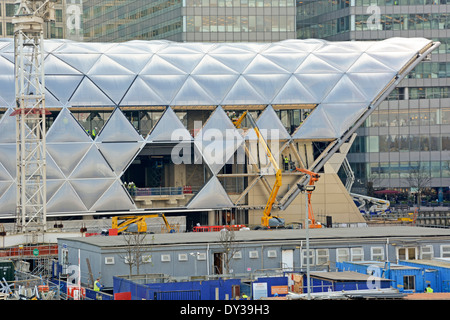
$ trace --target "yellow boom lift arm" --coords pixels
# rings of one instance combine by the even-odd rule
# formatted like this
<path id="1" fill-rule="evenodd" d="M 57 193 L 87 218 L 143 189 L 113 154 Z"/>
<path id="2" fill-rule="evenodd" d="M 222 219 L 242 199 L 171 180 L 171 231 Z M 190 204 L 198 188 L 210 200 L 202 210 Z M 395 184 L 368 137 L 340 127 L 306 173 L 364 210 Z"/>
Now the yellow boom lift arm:
<path id="1" fill-rule="evenodd" d="M 132 232 L 147 232 L 147 225 L 145 219 L 148 218 L 154 218 L 161 217 L 163 220 L 167 230 L 170 233 L 174 233 L 175 229 L 170 225 L 167 219 L 164 214 L 153 214 L 149 215 L 125 216 L 116 216 L 112 218 L 112 229 L 117 229 L 118 234 L 125 232 L 130 226 L 135 225 L 138 229 Z"/>
<path id="2" fill-rule="evenodd" d="M 284 219 L 280 218 L 281 217 L 272 216 L 271 211 L 279 190 L 282 184 L 282 174 L 277 162 L 273 156 L 265 140 L 256 124 L 251 116 L 249 118 L 255 132 L 261 145 L 264 149 L 266 153 L 276 172 L 275 177 L 275 182 L 270 194 L 269 198 L 267 202 L 261 219 L 261 223 L 263 227 L 284 227 Z M 238 123 L 242 122 L 242 120 Z"/>

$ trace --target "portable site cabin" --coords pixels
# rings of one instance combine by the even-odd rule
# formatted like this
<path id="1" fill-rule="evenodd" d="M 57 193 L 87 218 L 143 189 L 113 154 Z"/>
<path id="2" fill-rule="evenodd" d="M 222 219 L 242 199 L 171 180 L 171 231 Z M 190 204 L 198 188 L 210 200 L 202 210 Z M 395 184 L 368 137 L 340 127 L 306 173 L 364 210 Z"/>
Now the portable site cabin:
<path id="1" fill-rule="evenodd" d="M 424 292 L 426 287 L 426 282 L 421 268 L 417 267 L 397 264 L 389 263 L 391 262 L 367 261 L 363 261 L 359 262 L 340 262 L 336 263 L 336 268 L 340 271 L 353 271 L 377 277 L 391 280 L 391 286 L 400 292 L 409 293 Z"/>
<path id="2" fill-rule="evenodd" d="M 450 260 L 443 258 L 438 259 L 426 260 L 419 260 L 399 261 L 399 264 L 409 266 L 421 268 L 423 273 L 425 282 L 425 286 L 430 285 L 434 292 L 450 292 Z"/>

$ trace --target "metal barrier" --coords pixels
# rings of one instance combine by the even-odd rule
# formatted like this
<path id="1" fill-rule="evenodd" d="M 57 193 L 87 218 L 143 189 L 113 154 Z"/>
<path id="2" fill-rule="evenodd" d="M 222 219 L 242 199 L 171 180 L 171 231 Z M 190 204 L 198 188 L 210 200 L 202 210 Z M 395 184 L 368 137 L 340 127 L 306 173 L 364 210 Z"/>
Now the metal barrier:
<path id="1" fill-rule="evenodd" d="M 47 245 L 39 245 L 23 246 L 19 246 L 7 249 L 0 250 L 0 257 L 14 257 L 39 256 L 58 255 L 58 244 L 49 244 Z"/>
<path id="2" fill-rule="evenodd" d="M 176 291 L 163 291 L 155 292 L 154 295 L 154 300 L 201 300 L 201 294 L 200 290 L 180 290 Z"/>
<path id="3" fill-rule="evenodd" d="M 164 187 L 142 188 L 137 188 L 136 190 L 132 190 L 130 191 L 131 195 L 136 196 L 158 196 L 177 195 L 190 194 L 194 194 L 198 188 L 194 188 L 191 186 L 186 186 L 182 187 Z"/>

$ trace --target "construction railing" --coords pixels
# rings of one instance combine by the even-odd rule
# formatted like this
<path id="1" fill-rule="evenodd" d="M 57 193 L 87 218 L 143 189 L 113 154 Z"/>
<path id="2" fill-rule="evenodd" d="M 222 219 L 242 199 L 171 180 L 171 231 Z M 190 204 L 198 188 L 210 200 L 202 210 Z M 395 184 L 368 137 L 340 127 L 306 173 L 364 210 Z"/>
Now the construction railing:
<path id="1" fill-rule="evenodd" d="M 56 255 L 58 254 L 58 244 L 43 244 L 41 245 L 21 246 L 4 249 L 0 250 L 0 258 L 17 257 L 30 257 Z"/>
<path id="2" fill-rule="evenodd" d="M 186 186 L 182 187 L 164 187 L 142 188 L 138 188 L 135 190 L 131 190 L 130 192 L 132 196 L 165 196 L 189 194 L 193 194 L 197 193 L 199 188 L 190 186 Z"/>

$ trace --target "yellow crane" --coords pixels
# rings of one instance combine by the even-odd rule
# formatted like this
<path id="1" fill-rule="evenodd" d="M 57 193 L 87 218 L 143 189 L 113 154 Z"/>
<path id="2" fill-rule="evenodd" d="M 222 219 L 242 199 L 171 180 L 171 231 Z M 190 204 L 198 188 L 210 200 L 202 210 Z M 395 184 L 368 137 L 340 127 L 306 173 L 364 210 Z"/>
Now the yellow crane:
<path id="1" fill-rule="evenodd" d="M 147 232 L 147 225 L 145 219 L 148 218 L 154 218 L 161 217 L 165 224 L 166 228 L 169 233 L 175 233 L 175 229 L 170 225 L 165 215 L 161 213 L 161 214 L 144 215 L 128 216 L 116 216 L 112 218 L 112 229 L 116 229 L 118 234 L 128 231 L 128 227 L 134 226 L 137 228 L 131 232 Z"/>
<path id="2" fill-rule="evenodd" d="M 234 120 L 233 123 L 236 127 L 236 128 L 240 128 L 241 124 L 245 117 L 248 112 L 246 111 L 244 112 L 240 115 L 238 119 Z"/>
<path id="3" fill-rule="evenodd" d="M 258 138 L 259 142 L 264 149 L 266 153 L 276 172 L 275 177 L 275 182 L 270 194 L 269 198 L 264 209 L 262 218 L 261 219 L 261 223 L 263 227 L 274 228 L 283 228 L 285 225 L 285 221 L 283 218 L 276 216 L 272 216 L 271 211 L 279 190 L 282 184 L 282 174 L 280 169 L 276 160 L 273 156 L 265 140 L 256 124 L 251 116 L 249 118 L 253 128 Z M 243 119 L 241 119 L 239 123 L 240 124 Z"/>

